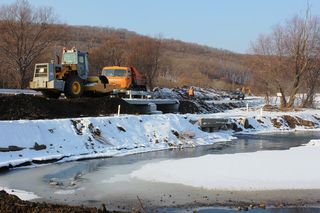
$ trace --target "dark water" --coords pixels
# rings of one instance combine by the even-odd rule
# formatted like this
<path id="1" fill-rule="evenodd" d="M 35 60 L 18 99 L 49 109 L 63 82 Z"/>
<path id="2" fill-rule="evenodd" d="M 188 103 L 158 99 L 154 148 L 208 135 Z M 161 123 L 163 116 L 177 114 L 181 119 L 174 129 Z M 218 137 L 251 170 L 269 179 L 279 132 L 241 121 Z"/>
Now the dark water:
<path id="1" fill-rule="evenodd" d="M 137 154 L 122 157 L 88 160 L 77 162 L 66 163 L 65 164 L 74 165 L 63 170 L 63 167 L 55 173 L 49 174 L 44 177 L 44 179 L 58 178 L 62 179 L 75 176 L 80 173 L 84 174 L 96 171 L 101 167 L 108 167 L 118 165 L 125 165 L 135 163 L 141 161 L 171 159 L 197 157 L 209 154 L 228 154 L 248 152 L 254 152 L 264 150 L 284 150 L 304 144 L 308 143 L 312 139 L 320 139 L 320 132 L 293 132 L 291 133 L 264 134 L 260 135 L 237 135 L 237 139 L 230 142 L 192 148 L 178 149 L 167 150 Z"/>

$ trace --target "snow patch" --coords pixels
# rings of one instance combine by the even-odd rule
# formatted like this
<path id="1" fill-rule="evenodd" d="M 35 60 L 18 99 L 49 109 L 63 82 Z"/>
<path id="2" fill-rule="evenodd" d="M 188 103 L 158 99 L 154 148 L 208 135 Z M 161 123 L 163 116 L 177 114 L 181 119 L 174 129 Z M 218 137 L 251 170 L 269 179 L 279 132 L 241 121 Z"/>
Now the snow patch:
<path id="1" fill-rule="evenodd" d="M 312 146 L 316 147 L 320 147 L 320 140 L 312 140 L 307 144 L 304 146 L 311 146 L 312 148 Z"/>
<path id="2" fill-rule="evenodd" d="M 320 140 L 313 140 L 305 146 L 298 147 L 283 151 L 261 151 L 254 153 L 243 153 L 219 155 L 210 155 L 194 158 L 161 161 L 161 162 L 147 164 L 141 168 L 131 173 L 130 177 L 155 182 L 160 182 L 181 184 L 209 189 L 224 190 L 250 190 L 303 189 L 320 189 L 320 165 L 316 162 L 320 162 Z"/>
<path id="3" fill-rule="evenodd" d="M 31 200 L 36 199 L 41 197 L 38 196 L 32 192 L 22 191 L 24 190 L 11 189 L 4 187 L 0 187 L 0 189 L 5 191 L 9 194 L 10 194 L 14 195 L 18 197 L 22 200 Z"/>

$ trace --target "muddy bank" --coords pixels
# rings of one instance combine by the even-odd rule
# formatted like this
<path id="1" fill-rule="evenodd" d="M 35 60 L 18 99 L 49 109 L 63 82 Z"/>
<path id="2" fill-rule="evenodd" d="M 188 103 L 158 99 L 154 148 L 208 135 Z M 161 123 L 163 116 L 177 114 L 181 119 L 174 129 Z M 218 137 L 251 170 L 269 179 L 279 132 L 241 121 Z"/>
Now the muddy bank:
<path id="1" fill-rule="evenodd" d="M 38 119 L 50 119 L 59 118 L 82 117 L 92 117 L 109 115 L 117 113 L 119 104 L 121 107 L 121 114 L 139 114 L 140 110 L 136 107 L 119 98 L 102 97 L 73 99 L 50 99 L 39 96 L 21 94 L 16 95 L 10 95 L 0 96 L 0 120 Z M 185 99 L 180 99 L 180 104 L 179 113 L 183 114 L 188 113 L 210 113 L 221 112 L 225 110 L 244 106 L 243 102 L 235 103 L 224 103 L 220 104 L 208 103 L 200 99 L 192 98 L 187 98 Z"/>
<path id="2" fill-rule="evenodd" d="M 230 110 L 236 108 L 244 107 L 245 103 L 241 101 L 237 102 L 231 102 L 219 103 L 217 102 L 215 103 L 211 101 L 209 102 L 200 99 L 194 98 L 189 98 L 187 99 L 179 100 L 180 104 L 179 111 L 181 114 L 185 114 L 189 113 L 194 114 L 199 114 L 199 113 L 203 114 L 214 113 L 223 112 L 226 110 Z"/>
<path id="3" fill-rule="evenodd" d="M 283 191 L 279 190 L 275 191 L 257 191 L 253 192 L 225 191 L 211 191 L 194 190 L 186 191 L 184 198 L 173 192 L 165 192 L 159 195 L 159 201 L 152 201 L 143 198 L 140 200 L 141 210 L 137 209 L 137 200 L 133 200 L 120 198 L 112 205 L 101 204 L 99 208 L 89 206 L 85 204 L 80 206 L 55 204 L 49 202 L 38 202 L 24 201 L 18 198 L 17 196 L 8 194 L 4 191 L 0 191 L 0 212 L 31 213 L 60 213 L 64 212 L 73 213 L 110 213 L 133 212 L 163 212 L 163 209 L 168 208 L 174 208 L 189 209 L 203 207 L 224 207 L 236 209 L 242 211 L 259 208 L 263 209 L 273 207 L 279 208 L 304 207 L 314 207 L 320 209 L 319 190 L 293 190 Z M 124 208 L 124 211 L 112 211 L 108 210 L 109 207 L 114 208 Z M 152 194 L 150 198 L 151 200 L 154 196 Z"/>
<path id="4" fill-rule="evenodd" d="M 0 97 L 0 120 L 7 120 L 30 119 L 46 119 L 61 118 L 78 117 L 97 116 L 108 115 L 116 113 L 118 109 L 118 105 L 121 105 L 121 113 L 129 114 L 133 114 L 137 113 L 137 109 L 131 105 L 119 98 L 110 98 L 106 97 L 92 98 L 70 99 L 48 99 L 40 96 L 36 96 L 21 94 L 13 96 L 4 96 Z"/>
<path id="5" fill-rule="evenodd" d="M 224 207 L 236 209 L 240 211 L 245 211 L 258 208 L 263 209 L 274 207 L 279 208 L 304 207 L 312 207 L 320 209 L 319 190 L 312 190 L 272 191 L 241 192 L 227 191 L 213 191 L 209 192 L 198 190 L 192 191 L 186 191 L 185 196 L 181 197 L 173 192 L 165 192 L 160 195 L 158 201 L 151 202 L 147 199 L 140 199 L 140 209 L 137 209 L 137 200 L 133 200 L 120 198 L 111 206 L 103 204 L 98 208 L 94 207 L 89 207 L 85 204 L 80 206 L 55 204 L 49 202 L 38 202 L 24 201 L 20 199 L 15 195 L 11 195 L 2 190 L 0 193 L 0 212 L 31 213 L 60 213 L 64 212 L 73 213 L 110 213 L 133 212 L 162 212 L 166 208 L 172 208 L 189 209 L 203 207 Z M 127 208 L 123 207 L 125 211 L 112 211 L 108 210 L 108 207 L 115 208 L 120 208 L 127 205 Z"/>
<path id="6" fill-rule="evenodd" d="M 123 209 L 126 211 L 137 208 L 138 204 L 136 194 L 134 194 L 135 188 L 139 187 L 140 189 L 138 193 L 140 199 L 147 212 L 157 212 L 158 209 L 169 208 L 179 208 L 186 209 L 204 207 L 225 207 L 243 210 L 254 208 L 264 208 L 277 207 L 281 208 L 288 207 L 316 207 L 320 209 L 320 190 L 277 190 L 255 191 L 234 191 L 208 190 L 200 188 L 195 188 L 177 184 L 151 183 L 143 183 L 138 181 L 134 181 L 135 187 L 130 183 L 121 182 L 116 184 L 117 188 L 117 192 L 106 196 L 103 200 L 106 205 L 112 209 Z M 87 206 L 92 206 L 94 204 L 84 200 L 80 202 Z"/>
<path id="7" fill-rule="evenodd" d="M 103 205 L 99 208 L 90 207 L 76 206 L 61 205 L 45 203 L 45 202 L 39 203 L 41 202 L 35 202 L 23 201 L 16 196 L 15 195 L 11 195 L 2 190 L 1 192 L 0 190 L 0 212 L 6 213 L 4 212 L 25 213 L 48 213 L 46 212 L 55 213 L 60 213 L 64 212 L 73 213 L 111 213 L 111 211 L 107 211 L 104 205 Z M 112 212 L 117 213 L 116 211 L 112 211 Z"/>
<path id="8" fill-rule="evenodd" d="M 184 204 L 180 203 L 180 200 L 172 199 L 168 207 L 158 206 L 149 207 L 152 212 L 158 211 L 162 212 L 161 210 L 168 208 L 176 208 L 184 210 L 188 210 L 193 209 L 206 207 L 221 208 L 229 208 L 240 211 L 246 211 L 255 209 L 259 209 L 278 208 L 278 211 L 281 212 L 283 208 L 311 208 L 311 207 L 320 211 L 320 202 L 318 198 L 319 194 L 319 190 L 286 190 L 288 191 L 280 190 L 274 191 L 256 191 L 252 192 L 244 191 L 243 192 L 237 191 L 215 191 L 211 194 L 205 193 L 194 195 L 189 193 L 187 194 L 189 202 Z M 171 195 L 164 195 L 165 198 Z M 171 197 L 175 197 L 172 194 Z"/>

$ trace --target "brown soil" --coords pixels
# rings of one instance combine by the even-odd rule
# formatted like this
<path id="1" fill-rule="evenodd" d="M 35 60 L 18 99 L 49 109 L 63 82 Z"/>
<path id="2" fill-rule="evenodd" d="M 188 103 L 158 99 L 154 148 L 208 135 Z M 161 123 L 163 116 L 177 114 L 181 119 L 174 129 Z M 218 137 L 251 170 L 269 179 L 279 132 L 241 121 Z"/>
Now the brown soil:
<path id="1" fill-rule="evenodd" d="M 0 212 L 3 213 L 65 213 L 107 213 L 111 212 L 106 210 L 104 205 L 102 205 L 100 209 L 95 208 L 91 208 L 76 206 L 59 205 L 55 204 L 41 203 L 25 201 L 20 200 L 17 196 L 13 195 L 9 195 L 9 194 L 2 190 L 1 192 L 0 190 Z"/>
<path id="2" fill-rule="evenodd" d="M 223 111 L 241 107 L 244 107 L 244 102 L 239 102 L 235 103 L 231 102 L 223 103 L 215 104 L 217 103 L 209 103 L 203 100 L 194 98 L 188 98 L 184 99 L 179 99 L 180 104 L 179 109 L 179 113 L 183 114 L 190 113 L 194 114 L 197 113 L 204 113 L 202 114 L 211 113 L 223 112 Z"/>
<path id="3" fill-rule="evenodd" d="M 314 128 L 316 124 L 314 122 L 307 120 L 305 120 L 299 117 L 295 116 L 294 117 L 289 115 L 283 115 L 282 117 L 286 124 L 286 125 L 292 129 L 296 127 L 297 126 L 303 126 L 311 128 Z M 275 118 L 271 120 L 271 121 L 276 128 L 280 128 L 282 126 L 282 122 Z"/>
<path id="4" fill-rule="evenodd" d="M 271 111 L 275 112 L 280 111 L 278 107 L 279 106 L 269 105 L 264 105 L 263 108 L 264 111 Z"/>
<path id="5" fill-rule="evenodd" d="M 270 121 L 274 124 L 272 125 L 276 127 L 276 128 L 280 128 L 282 124 L 277 120 L 279 119 L 274 118 Z"/>
<path id="6" fill-rule="evenodd" d="M 199 113 L 200 111 L 196 104 L 194 102 L 186 100 L 180 100 L 179 112 L 183 114 L 190 113 Z"/>
<path id="7" fill-rule="evenodd" d="M 296 118 L 301 126 L 314 127 L 315 125 L 315 123 L 311 121 L 302 119 L 303 118 L 297 117 Z"/>
<path id="8" fill-rule="evenodd" d="M 130 114 L 134 114 L 138 112 L 136 108 L 123 100 L 119 98 L 110 98 L 106 97 L 92 98 L 68 99 L 48 99 L 43 97 L 21 94 L 13 96 L 4 96 L 0 97 L 0 120 L 7 120 L 30 119 L 44 119 L 63 118 L 78 117 L 95 116 L 108 115 L 112 114 L 117 113 L 118 105 L 121 105 L 121 113 Z"/>
<path id="9" fill-rule="evenodd" d="M 312 127 L 316 126 L 314 125 L 316 124 L 311 121 L 305 120 L 299 117 L 294 117 L 287 115 L 285 115 L 281 117 L 287 122 L 287 123 L 290 128 L 295 128 L 297 126 L 301 126 Z"/>
<path id="10" fill-rule="evenodd" d="M 293 129 L 294 128 L 299 124 L 298 120 L 294 117 L 287 115 L 285 115 L 281 117 L 287 122 L 287 123 L 289 127 Z"/>
<path id="11" fill-rule="evenodd" d="M 139 108 L 129 104 L 120 98 L 98 97 L 74 99 L 50 99 L 39 96 L 20 94 L 18 95 L 0 96 L 0 120 L 38 119 L 70 118 L 75 117 L 90 117 L 103 116 L 117 113 L 118 109 L 118 105 L 121 105 L 121 114 L 139 114 Z M 225 110 L 240 107 L 244 104 L 242 103 L 237 103 L 209 104 L 201 100 L 195 99 L 180 100 L 179 113 L 183 114 L 188 113 L 210 113 L 221 112 Z"/>

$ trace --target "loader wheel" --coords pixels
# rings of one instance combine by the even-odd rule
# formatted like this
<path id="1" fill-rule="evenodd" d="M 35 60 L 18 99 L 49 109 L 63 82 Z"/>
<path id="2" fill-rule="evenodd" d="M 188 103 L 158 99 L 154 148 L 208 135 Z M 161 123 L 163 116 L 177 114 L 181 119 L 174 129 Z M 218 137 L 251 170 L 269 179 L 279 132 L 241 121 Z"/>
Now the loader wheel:
<path id="1" fill-rule="evenodd" d="M 44 90 L 46 91 L 41 91 L 42 95 L 47 98 L 58 99 L 60 97 L 61 93 L 62 92 L 56 91 Z"/>
<path id="2" fill-rule="evenodd" d="M 65 90 L 64 92 L 67 98 L 77 98 L 81 96 L 82 96 L 84 89 L 83 83 L 82 79 L 81 79 L 76 75 L 70 75 L 66 80 L 65 86 Z"/>

